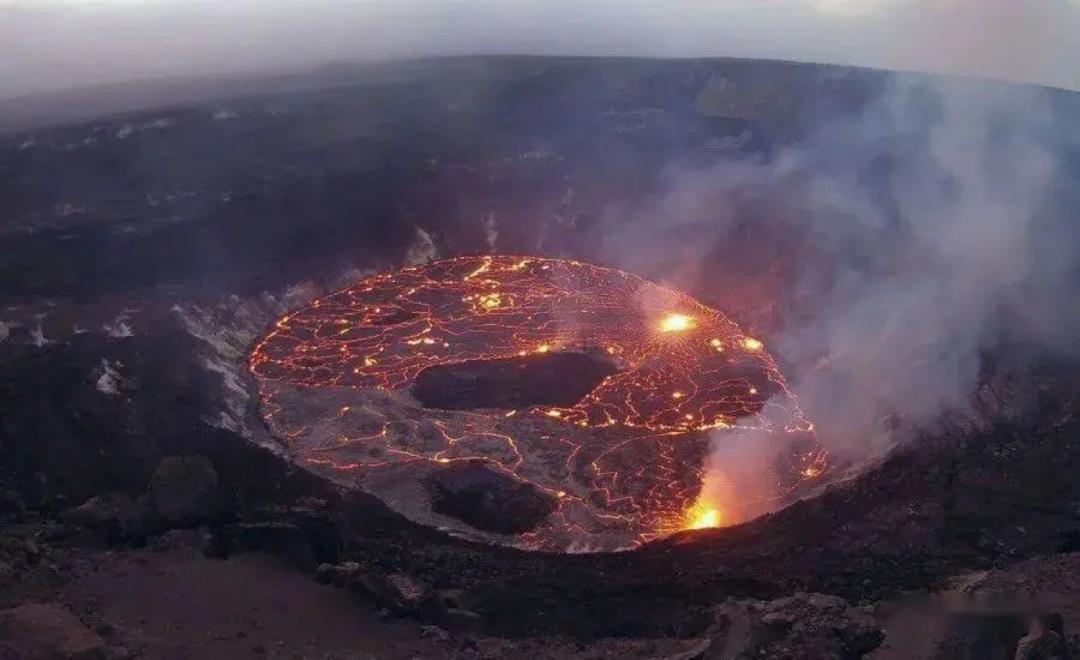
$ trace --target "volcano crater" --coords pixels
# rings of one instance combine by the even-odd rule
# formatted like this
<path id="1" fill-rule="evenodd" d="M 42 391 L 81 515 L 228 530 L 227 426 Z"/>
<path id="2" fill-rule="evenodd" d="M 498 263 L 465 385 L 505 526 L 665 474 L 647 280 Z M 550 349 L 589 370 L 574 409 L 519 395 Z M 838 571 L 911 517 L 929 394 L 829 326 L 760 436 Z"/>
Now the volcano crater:
<path id="1" fill-rule="evenodd" d="M 575 261 L 534 257 L 487 255 L 450 259 L 368 277 L 280 318 L 249 353 L 249 366 L 260 388 L 263 418 L 301 464 L 332 480 L 370 492 L 412 520 L 474 538 L 533 550 L 621 550 L 698 524 L 707 447 L 718 439 L 789 443 L 814 434 L 763 342 L 746 335 L 728 317 L 680 292 L 653 284 L 629 273 Z M 821 473 L 801 464 L 820 465 L 825 454 L 813 445 L 797 455 L 786 483 L 798 484 Z M 746 502 L 705 503 L 740 512 Z M 765 494 L 742 493 L 752 503 Z"/>

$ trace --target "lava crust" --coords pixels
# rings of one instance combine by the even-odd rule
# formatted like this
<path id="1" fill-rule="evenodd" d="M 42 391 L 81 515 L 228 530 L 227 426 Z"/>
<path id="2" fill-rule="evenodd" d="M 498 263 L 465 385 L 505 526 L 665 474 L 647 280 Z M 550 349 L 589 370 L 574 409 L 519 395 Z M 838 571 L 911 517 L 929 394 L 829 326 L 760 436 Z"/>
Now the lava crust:
<path id="1" fill-rule="evenodd" d="M 537 405 L 564 407 L 573 406 L 605 379 L 618 371 L 610 361 L 589 354 L 575 353 L 555 353 L 491 360 L 473 360 L 456 364 L 431 366 L 417 375 L 410 392 L 426 407 L 458 410 L 485 408 L 513 409 Z"/>
<path id="2" fill-rule="evenodd" d="M 426 481 L 432 500 L 432 507 L 436 512 L 455 517 L 479 529 L 504 534 L 519 534 L 530 531 L 557 509 L 557 499 L 527 484 L 518 481 L 489 468 L 482 460 L 453 463 L 435 472 Z"/>
<path id="3" fill-rule="evenodd" d="M 689 526 L 688 514 L 700 494 L 704 455 L 710 435 L 750 433 L 805 438 L 813 433 L 763 343 L 746 335 L 731 320 L 682 293 L 656 285 L 625 272 L 572 261 L 530 257 L 478 256 L 452 259 L 369 277 L 282 318 L 252 349 L 248 362 L 260 385 L 265 420 L 307 466 L 340 481 L 366 489 L 417 521 L 475 533 L 477 525 L 464 528 L 432 507 L 422 483 L 448 463 L 477 460 L 557 502 L 555 513 L 529 533 L 484 538 L 531 548 L 557 549 L 626 547 Z M 823 455 L 815 450 L 804 453 L 781 482 L 792 483 L 818 474 Z M 485 530 L 509 529 L 513 524 L 487 523 Z M 558 373 L 569 366 L 578 374 L 561 380 Z M 588 357 L 597 354 L 604 355 L 610 367 Z"/>

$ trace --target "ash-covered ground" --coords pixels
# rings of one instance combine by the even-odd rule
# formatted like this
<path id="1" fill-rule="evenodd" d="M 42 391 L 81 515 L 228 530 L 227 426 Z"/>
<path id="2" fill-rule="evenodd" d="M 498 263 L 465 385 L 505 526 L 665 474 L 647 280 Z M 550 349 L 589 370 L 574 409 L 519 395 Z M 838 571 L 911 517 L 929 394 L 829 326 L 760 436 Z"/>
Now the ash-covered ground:
<path id="1" fill-rule="evenodd" d="M 280 316 L 365 275 L 439 257 L 494 251 L 568 257 L 636 268 L 642 276 L 672 281 L 770 344 L 792 324 L 816 312 L 806 293 L 807 272 L 843 282 L 842 274 L 807 268 L 820 257 L 798 232 L 782 232 L 765 220 L 787 211 L 782 196 L 740 198 L 727 232 L 704 243 L 701 226 L 683 223 L 665 232 L 661 255 L 622 262 L 623 248 L 602 237 L 637 235 L 618 220 L 629 209 L 665 210 L 672 168 L 706 169 L 733 157 L 763 164 L 809 139 L 824 122 L 855 122 L 894 80 L 881 72 L 765 62 L 472 58 L 321 70 L 302 77 L 251 81 L 244 94 L 192 92 L 182 105 L 119 107 L 88 117 L 53 99 L 54 124 L 35 123 L 11 109 L 0 142 L 0 426 L 0 644 L 24 644 L 10 630 L 42 630 L 41 620 L 61 621 L 73 645 L 113 657 L 230 657 L 249 652 L 281 657 L 423 656 L 538 657 L 718 657 L 742 652 L 774 657 L 904 657 L 913 607 L 935 621 L 935 657 L 1009 657 L 1026 625 L 1017 618 L 1024 597 L 1054 596 L 1068 636 L 1077 633 L 1075 591 L 1065 578 L 1080 546 L 1080 448 L 1076 410 L 1080 369 L 1063 344 L 1000 330 L 981 346 L 969 407 L 860 462 L 862 468 L 813 497 L 739 527 L 681 533 L 627 552 L 574 555 L 536 553 L 460 538 L 408 520 L 371 495 L 341 487 L 291 462 L 287 446 L 263 422 L 245 359 L 252 344 Z M 1059 140 L 1061 163 L 1039 220 L 1054 226 L 1076 208 L 1080 151 L 1070 139 Z M 889 179 L 898 153 L 910 155 L 919 143 L 905 126 L 882 144 L 862 182 L 874 191 Z M 968 595 L 1002 591 L 1007 625 L 990 625 L 985 611 L 941 608 L 929 595 L 947 592 Z M 1048 92 L 1049 135 L 1074 136 L 1080 101 L 1066 92 Z M 289 627 L 277 612 L 327 612 Z M 345 630 L 355 623 L 381 643 L 370 649 Z M 251 594 L 240 581 L 222 598 L 224 576 L 250 576 Z M 1075 280 L 1059 284 L 1058 306 L 1068 308 Z M 43 601 L 64 611 L 11 608 Z M 306 573 L 343 589 L 292 578 Z"/>

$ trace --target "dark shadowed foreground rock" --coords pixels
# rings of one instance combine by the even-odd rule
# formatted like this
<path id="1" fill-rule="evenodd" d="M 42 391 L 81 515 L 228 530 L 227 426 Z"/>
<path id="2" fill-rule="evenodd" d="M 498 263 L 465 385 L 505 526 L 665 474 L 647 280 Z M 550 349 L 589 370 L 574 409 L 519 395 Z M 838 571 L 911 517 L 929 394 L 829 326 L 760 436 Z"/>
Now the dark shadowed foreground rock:
<path id="1" fill-rule="evenodd" d="M 131 541 L 142 539 L 158 530 L 151 511 L 148 497 L 144 495 L 134 500 L 123 494 L 112 493 L 92 497 L 79 506 L 61 513 L 60 520 L 66 525 L 86 528 L 103 533 L 107 541 Z"/>
<path id="2" fill-rule="evenodd" d="M 127 516 L 134 505 L 130 497 L 123 494 L 107 494 L 92 497 L 79 506 L 66 510 L 60 514 L 60 520 L 67 524 L 89 527 L 97 527 L 107 525 L 120 520 Z"/>
<path id="3" fill-rule="evenodd" d="M 366 572 L 356 577 L 350 585 L 355 590 L 367 595 L 377 605 L 386 608 L 396 614 L 413 614 L 429 596 L 428 588 L 416 579 L 404 574 L 383 574 L 371 572 Z"/>
<path id="4" fill-rule="evenodd" d="M 959 612 L 944 614 L 944 629 L 934 651 L 933 660 L 1013 660 L 1017 644 L 1027 631 L 1026 619 L 1018 613 L 1000 612 Z"/>
<path id="5" fill-rule="evenodd" d="M 364 570 L 362 566 L 354 561 L 335 565 L 327 563 L 318 567 L 316 577 L 319 582 L 349 589 L 375 605 L 399 616 L 416 616 L 422 620 L 432 622 L 447 630 L 475 632 L 483 628 L 484 618 L 472 608 L 476 605 L 466 591 L 458 589 L 433 589 L 415 577 L 401 573 L 386 574 Z"/>
<path id="6" fill-rule="evenodd" d="M 740 660 L 752 658 L 813 658 L 817 660 L 844 660 L 860 658 L 877 648 L 883 640 L 883 633 L 874 623 L 869 613 L 860 608 L 850 606 L 846 600 L 834 596 L 812 593 L 799 593 L 792 596 L 771 601 L 730 600 L 717 610 L 717 623 L 711 634 L 712 643 L 695 656 L 710 660 Z"/>
<path id="7" fill-rule="evenodd" d="M 472 609 L 474 605 L 466 592 L 458 589 L 445 589 L 435 592 L 423 605 L 422 615 L 425 619 L 436 622 L 441 628 L 458 631 L 479 631 L 484 625 L 483 617 Z"/>
<path id="8" fill-rule="evenodd" d="M 527 484 L 491 469 L 484 461 L 475 460 L 450 465 L 432 474 L 426 481 L 434 511 L 457 518 L 478 529 L 505 534 L 523 533 L 534 528 L 554 511 L 557 505 L 556 499 Z"/>
<path id="9" fill-rule="evenodd" d="M 587 353 L 566 352 L 519 357 L 497 360 L 478 360 L 431 367 L 421 372 L 412 385 L 411 392 L 424 406 L 446 409 L 501 408 L 515 409 L 535 405 L 568 406 L 576 404 L 605 378 L 617 372 L 616 367 L 607 359 Z"/>
<path id="10" fill-rule="evenodd" d="M 211 519 L 219 512 L 218 477 L 213 465 L 208 459 L 202 456 L 186 457 L 167 457 L 160 462 L 151 479 L 148 490 L 153 510 L 167 523 L 176 525 L 195 524 Z"/>
<path id="11" fill-rule="evenodd" d="M 105 648 L 103 640 L 83 625 L 81 621 L 65 609 L 53 605 L 37 604 L 27 604 L 0 612 L 0 658 L 67 660 L 94 660 L 105 657 Z"/>

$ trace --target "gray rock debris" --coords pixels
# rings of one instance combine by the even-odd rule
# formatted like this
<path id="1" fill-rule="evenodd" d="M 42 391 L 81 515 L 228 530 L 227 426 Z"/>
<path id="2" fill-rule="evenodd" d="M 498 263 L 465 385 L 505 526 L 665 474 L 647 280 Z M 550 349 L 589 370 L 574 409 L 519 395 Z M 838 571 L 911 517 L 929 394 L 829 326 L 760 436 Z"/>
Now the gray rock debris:
<path id="1" fill-rule="evenodd" d="M 792 596 L 770 601 L 730 599 L 716 610 L 716 622 L 706 639 L 691 645 L 687 651 L 671 658 L 681 660 L 740 660 L 752 658 L 814 658 L 818 660 L 846 660 L 860 658 L 881 645 L 884 635 L 864 609 L 852 606 L 842 598 L 816 593 L 798 593 Z"/>

